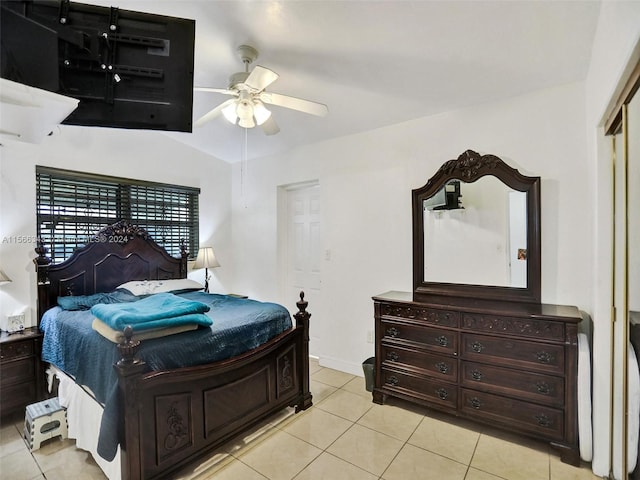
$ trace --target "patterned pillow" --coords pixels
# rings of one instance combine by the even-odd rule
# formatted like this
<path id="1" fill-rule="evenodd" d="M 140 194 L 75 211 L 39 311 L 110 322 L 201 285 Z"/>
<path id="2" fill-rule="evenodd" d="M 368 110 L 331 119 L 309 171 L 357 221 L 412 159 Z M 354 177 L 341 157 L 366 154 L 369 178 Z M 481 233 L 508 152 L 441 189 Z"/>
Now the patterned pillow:
<path id="1" fill-rule="evenodd" d="M 158 293 L 167 293 L 165 292 L 177 293 L 181 292 L 202 290 L 204 287 L 199 282 L 186 278 L 184 279 L 152 280 L 134 281 L 127 282 L 119 286 L 118 288 L 128 290 L 131 294 L 139 296 L 148 295 Z"/>

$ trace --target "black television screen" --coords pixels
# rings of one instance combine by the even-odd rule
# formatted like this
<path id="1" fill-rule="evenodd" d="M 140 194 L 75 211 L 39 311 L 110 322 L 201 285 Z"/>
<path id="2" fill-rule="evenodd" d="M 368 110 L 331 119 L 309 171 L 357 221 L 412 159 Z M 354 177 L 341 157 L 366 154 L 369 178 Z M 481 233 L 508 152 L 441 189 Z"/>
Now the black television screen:
<path id="1" fill-rule="evenodd" d="M 460 180 L 451 180 L 430 198 L 424 200 L 423 205 L 423 210 L 451 210 L 464 208 L 461 204 Z"/>
<path id="2" fill-rule="evenodd" d="M 79 107 L 62 123 L 77 125 L 181 131 L 192 132 L 193 76 L 194 62 L 195 21 L 186 19 L 83 4 L 65 1 L 24 1 L 2 0 L 0 40 L 1 50 L 0 77 L 79 99 Z"/>

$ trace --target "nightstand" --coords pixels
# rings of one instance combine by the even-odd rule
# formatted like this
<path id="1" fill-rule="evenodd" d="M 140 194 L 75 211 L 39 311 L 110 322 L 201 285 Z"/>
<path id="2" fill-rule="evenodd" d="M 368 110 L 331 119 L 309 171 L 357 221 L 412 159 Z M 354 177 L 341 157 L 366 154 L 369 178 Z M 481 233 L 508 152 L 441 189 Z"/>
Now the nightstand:
<path id="1" fill-rule="evenodd" d="M 43 384 L 44 374 L 41 359 L 41 347 L 43 335 L 35 326 L 18 333 L 9 334 L 4 331 L 0 333 L 0 416 L 3 418 L 19 412 L 23 415 L 25 406 L 38 401 L 44 397 Z"/>

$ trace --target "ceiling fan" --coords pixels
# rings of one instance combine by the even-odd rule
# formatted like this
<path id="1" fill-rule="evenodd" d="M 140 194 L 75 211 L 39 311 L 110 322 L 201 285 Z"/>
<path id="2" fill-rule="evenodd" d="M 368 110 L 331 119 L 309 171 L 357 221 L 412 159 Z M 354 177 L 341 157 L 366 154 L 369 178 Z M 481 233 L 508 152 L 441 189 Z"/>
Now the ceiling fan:
<path id="1" fill-rule="evenodd" d="M 278 74 L 267 68 L 257 65 L 249 72 L 249 65 L 257 59 L 258 51 L 253 47 L 246 45 L 240 45 L 237 50 L 245 67 L 245 71 L 235 73 L 230 76 L 228 88 L 194 87 L 198 91 L 220 93 L 234 97 L 223 102 L 198 119 L 194 124 L 197 128 L 221 114 L 230 122 L 245 128 L 253 128 L 258 124 L 267 135 L 277 134 L 280 130 L 271 113 L 263 104 L 269 104 L 283 107 L 318 116 L 324 116 L 329 112 L 326 105 L 308 100 L 266 91 L 264 90 L 279 78 Z"/>

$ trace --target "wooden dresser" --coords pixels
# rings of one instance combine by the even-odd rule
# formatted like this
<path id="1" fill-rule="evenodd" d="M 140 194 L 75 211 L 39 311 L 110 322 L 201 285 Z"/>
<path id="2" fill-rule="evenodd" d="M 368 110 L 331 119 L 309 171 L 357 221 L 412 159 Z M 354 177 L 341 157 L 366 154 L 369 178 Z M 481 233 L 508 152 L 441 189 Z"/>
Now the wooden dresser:
<path id="1" fill-rule="evenodd" d="M 549 442 L 561 452 L 562 461 L 576 465 L 580 463 L 577 424 L 577 325 L 582 319 L 577 307 L 457 298 L 440 298 L 435 296 L 429 301 L 414 301 L 413 293 L 392 291 L 373 297 L 375 309 L 375 349 L 376 367 L 373 401 L 382 405 L 389 395 Z"/>

